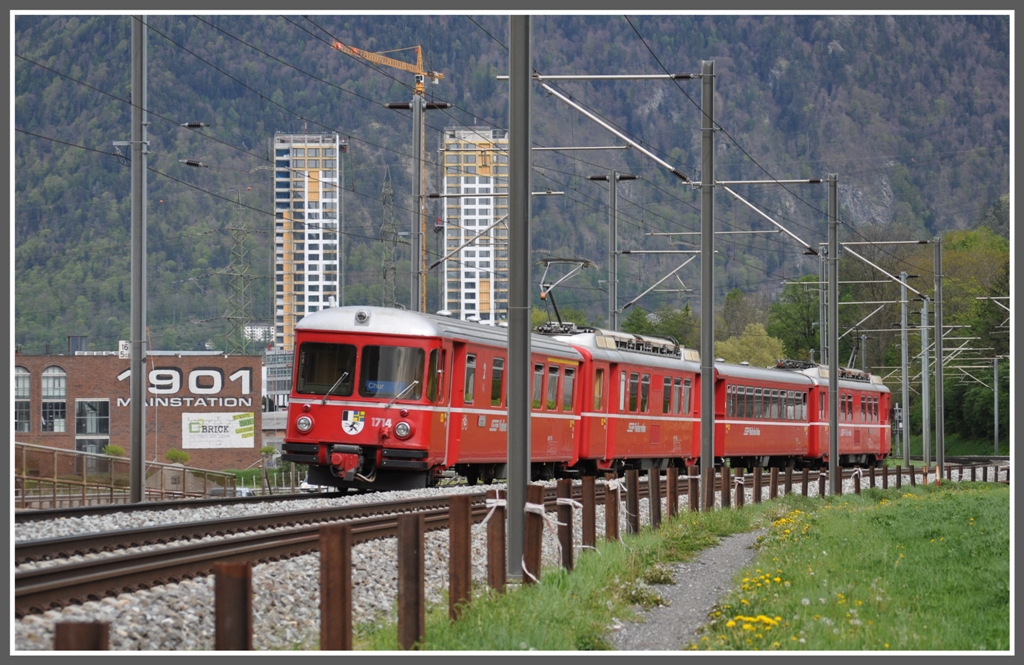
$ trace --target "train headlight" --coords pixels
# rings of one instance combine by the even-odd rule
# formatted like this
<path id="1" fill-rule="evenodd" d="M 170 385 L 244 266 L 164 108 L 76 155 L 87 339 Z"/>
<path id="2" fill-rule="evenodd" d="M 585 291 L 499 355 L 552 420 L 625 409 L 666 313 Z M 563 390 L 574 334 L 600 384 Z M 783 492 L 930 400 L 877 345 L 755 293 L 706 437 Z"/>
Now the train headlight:
<path id="1" fill-rule="evenodd" d="M 313 426 L 313 422 L 312 418 L 306 415 L 301 415 L 296 421 L 296 426 L 299 431 L 303 433 L 307 433 L 311 430 Z"/>
<path id="2" fill-rule="evenodd" d="M 408 423 L 403 421 L 398 423 L 395 427 L 394 432 L 397 438 L 402 439 L 406 439 L 410 437 L 413 431 L 412 426 Z"/>

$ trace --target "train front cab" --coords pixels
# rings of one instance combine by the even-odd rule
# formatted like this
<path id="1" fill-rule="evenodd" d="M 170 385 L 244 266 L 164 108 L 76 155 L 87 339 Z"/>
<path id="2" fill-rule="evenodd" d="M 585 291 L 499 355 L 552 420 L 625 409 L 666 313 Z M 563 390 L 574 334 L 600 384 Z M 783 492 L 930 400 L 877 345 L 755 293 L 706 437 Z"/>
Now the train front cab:
<path id="1" fill-rule="evenodd" d="M 434 337 L 383 336 L 369 333 L 297 330 L 295 370 L 282 460 L 309 465 L 309 483 L 326 486 L 369 489 L 408 489 L 428 486 L 434 468 L 443 462 L 445 451 L 447 378 L 450 374 L 452 342 Z"/>

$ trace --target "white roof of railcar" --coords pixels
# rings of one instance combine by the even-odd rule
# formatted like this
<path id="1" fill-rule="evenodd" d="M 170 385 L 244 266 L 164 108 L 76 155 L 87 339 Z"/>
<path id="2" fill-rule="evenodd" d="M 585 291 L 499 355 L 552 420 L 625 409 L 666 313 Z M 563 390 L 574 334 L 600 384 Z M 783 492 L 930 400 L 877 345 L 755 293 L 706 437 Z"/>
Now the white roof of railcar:
<path id="1" fill-rule="evenodd" d="M 439 337 L 508 348 L 508 329 L 503 327 L 486 325 L 430 314 L 398 309 L 372 306 L 346 306 L 329 308 L 307 315 L 295 326 L 296 330 L 398 335 L 416 337 Z M 582 356 L 569 345 L 549 337 L 532 334 L 531 347 L 533 352 L 550 354 L 582 361 Z M 365 316 L 364 321 L 357 318 L 361 311 Z"/>

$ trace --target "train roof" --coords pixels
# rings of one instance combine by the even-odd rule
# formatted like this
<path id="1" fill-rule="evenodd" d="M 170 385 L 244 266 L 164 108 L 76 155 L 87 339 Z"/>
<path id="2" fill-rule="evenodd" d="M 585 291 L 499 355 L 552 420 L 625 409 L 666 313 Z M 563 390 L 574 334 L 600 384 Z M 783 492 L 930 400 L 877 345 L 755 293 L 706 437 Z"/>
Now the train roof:
<path id="1" fill-rule="evenodd" d="M 460 320 L 437 315 L 392 308 L 369 306 L 345 306 L 329 308 L 307 315 L 295 326 L 295 330 L 397 335 L 416 337 L 437 337 L 503 347 L 508 347 L 508 328 Z M 531 347 L 534 352 L 545 353 L 582 361 L 582 356 L 568 344 L 552 338 L 534 334 L 531 340 Z"/>

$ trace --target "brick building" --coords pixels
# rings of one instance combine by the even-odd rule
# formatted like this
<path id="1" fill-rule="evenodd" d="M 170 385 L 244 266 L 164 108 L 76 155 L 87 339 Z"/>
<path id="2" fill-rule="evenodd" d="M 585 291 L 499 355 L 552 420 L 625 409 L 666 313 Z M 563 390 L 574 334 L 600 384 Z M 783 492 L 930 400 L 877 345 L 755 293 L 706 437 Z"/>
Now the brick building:
<path id="1" fill-rule="evenodd" d="M 261 356 L 226 355 L 218 352 L 193 352 L 149 351 L 147 360 L 148 382 L 145 416 L 146 423 L 145 456 L 149 461 L 164 462 L 168 449 L 183 450 L 190 455 L 188 466 L 214 470 L 243 469 L 260 460 L 262 433 L 261 413 L 262 383 Z M 99 355 L 79 352 L 73 355 L 14 356 L 14 434 L 16 441 L 72 450 L 99 452 L 108 444 L 118 445 L 130 453 L 130 362 L 113 354 Z"/>

